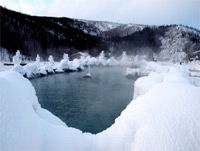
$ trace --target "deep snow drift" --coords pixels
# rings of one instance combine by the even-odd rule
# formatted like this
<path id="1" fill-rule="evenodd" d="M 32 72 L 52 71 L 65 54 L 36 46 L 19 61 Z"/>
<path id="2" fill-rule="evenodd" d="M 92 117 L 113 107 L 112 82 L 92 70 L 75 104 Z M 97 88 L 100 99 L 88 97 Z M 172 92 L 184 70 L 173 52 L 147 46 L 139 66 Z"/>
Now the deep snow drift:
<path id="1" fill-rule="evenodd" d="M 195 79 L 189 76 L 189 72 L 188 67 L 175 66 L 161 72 L 161 70 L 156 70 L 144 78 L 139 78 L 135 84 L 135 90 L 137 93 L 137 98 L 133 100 L 116 120 L 112 126 L 106 130 L 96 135 L 82 132 L 73 128 L 69 128 L 60 120 L 48 111 L 41 108 L 38 102 L 34 89 L 29 81 L 20 74 L 14 71 L 0 72 L 0 146 L 0 150 L 18 149 L 31 150 L 146 150 L 196 150 L 200 150 L 200 112 L 199 108 L 200 104 L 200 90 L 199 79 Z M 151 83 L 145 82 L 154 80 Z"/>

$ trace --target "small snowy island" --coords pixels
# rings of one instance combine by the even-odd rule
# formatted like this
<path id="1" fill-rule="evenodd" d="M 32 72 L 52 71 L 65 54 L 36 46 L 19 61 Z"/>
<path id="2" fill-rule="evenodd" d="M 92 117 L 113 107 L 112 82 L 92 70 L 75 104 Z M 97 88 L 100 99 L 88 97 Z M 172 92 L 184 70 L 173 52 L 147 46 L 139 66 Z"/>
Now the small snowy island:
<path id="1" fill-rule="evenodd" d="M 120 61 L 118 61 L 113 57 L 105 60 L 104 51 L 97 58 L 89 57 L 77 59 L 70 61 L 68 55 L 64 54 L 63 58 L 60 63 L 55 63 L 52 56 L 49 57 L 49 63 L 41 63 L 38 55 L 35 63 L 30 63 L 23 67 L 19 65 L 20 59 L 15 56 L 15 65 L 11 70 L 0 72 L 0 150 L 128 150 L 142 150 L 146 151 L 152 150 L 156 151 L 163 150 L 191 150 L 195 151 L 200 150 L 200 112 L 199 108 L 200 104 L 200 78 L 190 75 L 199 69 L 199 63 L 193 63 L 181 65 L 169 63 L 150 62 L 144 61 L 137 62 L 138 69 L 132 68 L 128 68 L 126 74 L 139 74 L 140 78 L 137 79 L 134 85 L 134 97 L 132 101 L 115 121 L 113 125 L 102 132 L 95 135 L 88 133 L 83 133 L 77 129 L 69 127 L 57 117 L 47 110 L 40 107 L 34 88 L 28 79 L 22 76 L 30 78 L 36 75 L 47 74 L 69 70 L 85 69 L 85 66 L 91 65 L 112 66 L 131 66 L 132 62 L 127 62 L 128 58 L 124 52 Z M 19 52 L 15 55 L 19 56 Z"/>

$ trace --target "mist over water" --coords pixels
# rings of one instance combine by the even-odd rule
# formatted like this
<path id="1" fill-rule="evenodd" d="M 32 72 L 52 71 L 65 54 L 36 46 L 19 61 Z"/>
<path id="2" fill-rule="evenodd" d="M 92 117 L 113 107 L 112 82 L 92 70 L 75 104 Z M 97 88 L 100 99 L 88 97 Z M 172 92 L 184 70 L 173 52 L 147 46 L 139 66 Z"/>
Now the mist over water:
<path id="1" fill-rule="evenodd" d="M 89 71 L 69 73 L 58 74 L 36 79 L 31 80 L 32 83 L 36 90 L 37 95 L 40 103 L 43 108 L 47 109 L 51 112 L 57 116 L 69 126 L 79 129 L 84 132 L 97 133 L 102 131 L 109 127 L 113 124 L 115 119 L 117 118 L 130 102 L 133 97 L 133 86 L 135 79 L 130 80 L 125 78 L 125 72 L 126 68 L 112 67 L 92 67 L 91 70 L 92 79 L 85 79 L 81 77 Z"/>

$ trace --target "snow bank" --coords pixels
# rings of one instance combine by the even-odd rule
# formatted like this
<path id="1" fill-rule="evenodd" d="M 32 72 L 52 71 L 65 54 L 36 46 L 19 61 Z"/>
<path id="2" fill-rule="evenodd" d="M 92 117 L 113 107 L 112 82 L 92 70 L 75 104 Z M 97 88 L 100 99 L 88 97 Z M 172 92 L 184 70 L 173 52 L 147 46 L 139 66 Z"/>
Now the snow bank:
<path id="1" fill-rule="evenodd" d="M 144 60 L 141 60 L 137 62 L 138 63 L 133 65 L 138 65 L 134 68 L 132 68 L 128 67 L 125 74 L 128 78 L 129 75 L 130 77 L 133 76 L 137 76 L 141 77 L 142 76 L 146 76 L 151 72 L 163 73 L 168 72 L 169 68 L 169 65 L 165 65 L 165 66 L 159 64 L 161 63 L 152 62 L 148 62 Z"/>
<path id="2" fill-rule="evenodd" d="M 140 96 L 145 94 L 147 92 L 155 85 L 163 80 L 163 77 L 159 74 L 155 72 L 151 72 L 149 75 L 149 76 L 142 77 L 136 80 L 134 84 L 134 98 L 136 98 Z"/>
<path id="3" fill-rule="evenodd" d="M 33 88 L 28 80 L 23 78 L 19 73 L 12 71 L 7 72 L 0 73 L 0 131 L 0 150 L 42 150 L 42 134 L 39 122 L 35 113 L 34 112 L 34 108 L 36 109 L 39 105 L 35 99 L 37 99 Z"/>
<path id="4" fill-rule="evenodd" d="M 0 72 L 0 133 L 0 150 L 67 150 L 86 150 L 92 147 L 95 143 L 93 138 L 91 134 L 84 134 L 79 130 L 72 128 L 68 128 L 65 123 L 48 111 L 41 108 L 39 104 L 36 96 L 35 91 L 29 80 L 24 78 L 22 75 L 17 72 L 13 71 Z M 88 143 L 91 142 L 92 144 Z"/>
<path id="5" fill-rule="evenodd" d="M 122 113 L 119 118 L 115 119 L 115 124 L 105 131 L 97 135 L 98 139 L 98 147 L 104 150 L 157 150 L 181 150 L 179 151 L 188 150 L 193 150 L 198 151 L 200 148 L 200 112 L 199 108 L 200 102 L 200 88 L 193 85 L 189 76 L 187 72 L 182 71 L 173 68 L 166 75 L 163 81 L 155 85 L 145 94 L 132 101 Z M 149 75 L 149 77 L 154 76 L 159 76 L 157 75 Z M 176 81 L 178 77 L 180 80 Z"/>
<path id="6" fill-rule="evenodd" d="M 152 72 L 147 77 L 143 77 L 137 80 L 135 85 L 135 89 L 138 89 L 137 98 L 133 100 L 115 121 L 115 123 L 108 129 L 96 135 L 82 132 L 76 129 L 67 127 L 63 122 L 46 110 L 42 109 L 38 103 L 35 91 L 30 82 L 17 72 L 12 71 L 0 73 L 0 128 L 0 150 L 75 150 L 121 150 L 125 151 L 134 150 L 191 150 L 196 151 L 200 150 L 200 112 L 199 108 L 200 102 L 200 89 L 189 76 L 189 71 L 182 67 L 178 66 L 172 68 L 166 73 Z"/>
<path id="7" fill-rule="evenodd" d="M 23 77 L 26 73 L 24 69 L 21 65 L 16 65 L 11 69 L 23 75 Z"/>

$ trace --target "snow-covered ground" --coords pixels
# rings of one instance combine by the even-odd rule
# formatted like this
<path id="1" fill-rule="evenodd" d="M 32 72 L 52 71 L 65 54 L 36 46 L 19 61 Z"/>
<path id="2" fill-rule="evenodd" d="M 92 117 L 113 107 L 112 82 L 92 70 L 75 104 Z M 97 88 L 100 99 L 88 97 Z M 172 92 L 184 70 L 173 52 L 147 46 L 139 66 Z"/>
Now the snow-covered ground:
<path id="1" fill-rule="evenodd" d="M 70 128 L 58 118 L 40 106 L 34 89 L 30 82 L 20 74 L 12 70 L 8 71 L 0 72 L 0 150 L 124 150 L 142 150 L 147 151 L 151 150 L 155 151 L 166 150 L 188 150 L 196 151 L 200 150 L 200 112 L 199 108 L 200 104 L 200 78 L 188 76 L 192 65 L 173 65 L 163 66 L 155 63 L 152 69 L 148 75 L 137 80 L 134 85 L 134 98 L 127 107 L 115 121 L 113 125 L 99 134 L 93 135 L 89 133 L 83 133 L 75 128 Z M 153 63 L 147 63 L 151 67 Z"/>

